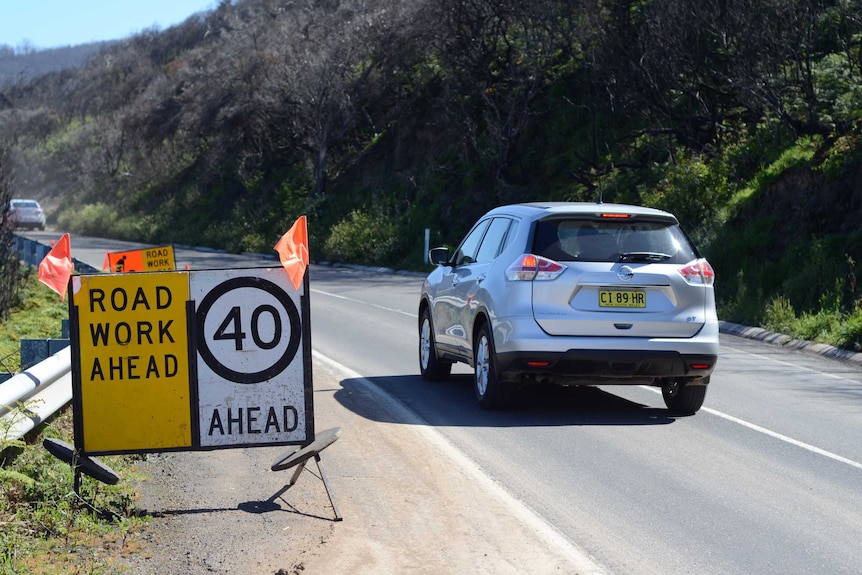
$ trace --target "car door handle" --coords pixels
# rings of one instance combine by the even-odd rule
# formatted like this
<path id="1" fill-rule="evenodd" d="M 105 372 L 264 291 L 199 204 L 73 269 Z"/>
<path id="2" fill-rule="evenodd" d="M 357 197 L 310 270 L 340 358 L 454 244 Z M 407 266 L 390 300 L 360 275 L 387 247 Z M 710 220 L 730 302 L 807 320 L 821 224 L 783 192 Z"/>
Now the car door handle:
<path id="1" fill-rule="evenodd" d="M 486 274 L 480 274 L 476 279 L 477 283 L 480 283 L 486 279 Z"/>
<path id="2" fill-rule="evenodd" d="M 452 280 L 452 287 L 454 287 L 458 285 L 459 281 L 460 280 L 456 277 L 455 276 Z"/>

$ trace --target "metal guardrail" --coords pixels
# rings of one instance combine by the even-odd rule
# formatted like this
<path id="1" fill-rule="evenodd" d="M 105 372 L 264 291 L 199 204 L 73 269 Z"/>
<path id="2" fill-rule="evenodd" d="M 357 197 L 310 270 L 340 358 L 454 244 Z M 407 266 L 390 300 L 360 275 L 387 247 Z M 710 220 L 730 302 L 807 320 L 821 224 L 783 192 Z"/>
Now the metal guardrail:
<path id="1" fill-rule="evenodd" d="M 71 363 L 71 349 L 67 346 L 36 364 L 0 383 L 0 437 L 8 441 L 20 438 L 55 414 L 72 399 Z M 52 248 L 30 239 L 15 235 L 14 248 L 20 260 L 30 266 L 37 266 Z M 99 272 L 92 266 L 73 259 L 76 271 L 86 273 Z M 58 340 L 54 340 L 58 345 L 65 345 Z"/>
<path id="2" fill-rule="evenodd" d="M 66 347 L 57 353 L 28 369 L 14 376 L 0 385 L 0 434 L 4 435 L 6 441 L 18 439 L 45 421 L 72 400 L 71 347 Z"/>
<path id="3" fill-rule="evenodd" d="M 16 235 L 14 238 L 14 248 L 18 258 L 26 264 L 34 267 L 39 265 L 51 248 L 35 240 Z M 73 258 L 74 270 L 80 273 L 96 273 L 101 271 L 90 265 Z"/>

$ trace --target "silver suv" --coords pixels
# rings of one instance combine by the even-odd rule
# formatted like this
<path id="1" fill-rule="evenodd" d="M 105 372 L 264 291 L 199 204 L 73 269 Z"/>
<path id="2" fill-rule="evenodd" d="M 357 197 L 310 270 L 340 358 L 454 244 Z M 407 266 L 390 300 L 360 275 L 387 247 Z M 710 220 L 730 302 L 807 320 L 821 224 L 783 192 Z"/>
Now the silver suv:
<path id="1" fill-rule="evenodd" d="M 464 362 L 474 367 L 475 395 L 481 407 L 495 410 L 511 406 L 518 386 L 546 382 L 570 386 L 624 384 L 660 386 L 666 406 L 673 412 L 691 414 L 702 406 L 719 347 L 713 271 L 680 228 L 674 215 L 659 210 L 612 203 L 523 203 L 497 208 L 483 215 L 452 254 L 448 248 L 433 248 L 428 256 L 437 267 L 423 282 L 419 310 L 419 354 L 421 374 L 427 381 L 448 378 L 453 362 Z"/>

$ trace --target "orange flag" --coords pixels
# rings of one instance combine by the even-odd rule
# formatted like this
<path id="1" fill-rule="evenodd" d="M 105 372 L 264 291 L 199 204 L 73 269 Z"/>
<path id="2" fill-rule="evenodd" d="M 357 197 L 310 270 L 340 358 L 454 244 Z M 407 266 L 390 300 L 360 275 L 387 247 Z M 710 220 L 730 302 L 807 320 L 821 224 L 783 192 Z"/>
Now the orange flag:
<path id="1" fill-rule="evenodd" d="M 67 232 L 62 237 L 43 259 L 39 266 L 39 280 L 60 295 L 64 302 L 69 280 L 72 274 L 74 267 L 71 256 L 70 236 Z"/>
<path id="2" fill-rule="evenodd" d="M 301 215 L 288 231 L 279 239 L 274 248 L 279 254 L 282 265 L 286 269 L 291 282 L 295 289 L 299 290 L 309 261 L 307 229 L 307 216 Z"/>

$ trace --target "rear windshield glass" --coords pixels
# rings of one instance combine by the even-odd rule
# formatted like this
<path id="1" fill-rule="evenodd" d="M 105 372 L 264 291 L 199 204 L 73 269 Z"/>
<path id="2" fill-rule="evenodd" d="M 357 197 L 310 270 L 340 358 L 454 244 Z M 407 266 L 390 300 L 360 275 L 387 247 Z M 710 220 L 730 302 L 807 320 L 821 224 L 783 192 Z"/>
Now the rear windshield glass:
<path id="1" fill-rule="evenodd" d="M 551 219 L 537 222 L 533 253 L 557 261 L 604 261 L 659 262 L 684 264 L 697 257 L 694 249 L 678 226 L 660 222 L 634 222 Z"/>
<path id="2" fill-rule="evenodd" d="M 35 209 L 39 208 L 39 204 L 35 201 L 21 200 L 12 200 L 12 206 L 16 208 L 23 209 Z"/>

